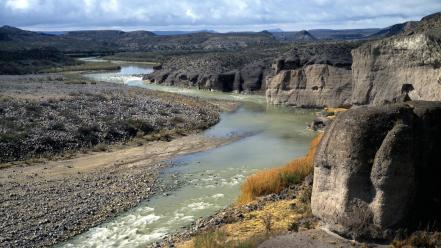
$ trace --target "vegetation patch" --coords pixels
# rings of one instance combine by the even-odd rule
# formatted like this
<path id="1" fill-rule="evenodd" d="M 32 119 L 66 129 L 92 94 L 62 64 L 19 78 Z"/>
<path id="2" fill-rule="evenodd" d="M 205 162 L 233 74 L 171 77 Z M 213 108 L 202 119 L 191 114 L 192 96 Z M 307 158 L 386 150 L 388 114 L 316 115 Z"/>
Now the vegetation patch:
<path id="1" fill-rule="evenodd" d="M 0 50 L 0 74 L 30 74 L 37 73 L 42 70 L 53 67 L 70 66 L 74 66 L 80 63 L 72 58 L 53 48 L 36 48 L 32 49 L 24 49 L 13 51 Z"/>
<path id="2" fill-rule="evenodd" d="M 64 66 L 50 68 L 41 70 L 40 72 L 45 73 L 55 73 L 73 71 L 83 71 L 100 70 L 118 70 L 121 68 L 120 65 L 108 62 L 87 62 L 85 63 L 76 65 Z"/>
<path id="3" fill-rule="evenodd" d="M 206 220 L 207 225 L 202 225 L 190 240 L 178 243 L 176 247 L 186 248 L 197 247 L 255 247 L 275 235 L 315 228 L 317 224 L 316 219 L 312 216 L 311 207 L 312 180 L 304 180 L 307 176 L 311 177 L 313 169 L 312 164 L 315 151 L 323 134 L 319 134 L 312 140 L 310 148 L 306 156 L 295 160 L 283 167 L 262 171 L 250 176 L 243 185 L 238 204 L 229 208 L 210 219 Z M 220 225 L 210 226 L 210 223 L 220 223 Z"/>
<path id="4" fill-rule="evenodd" d="M 290 185 L 300 183 L 305 177 L 313 172 L 313 157 L 323 134 L 319 134 L 312 140 L 310 148 L 306 156 L 294 160 L 282 167 L 275 168 L 261 171 L 253 175 L 249 176 L 241 187 L 241 193 L 237 201 L 238 204 L 245 204 L 254 200 L 258 197 L 274 193 L 278 193 Z"/>
<path id="5" fill-rule="evenodd" d="M 430 248 L 441 247 L 441 232 L 421 231 L 417 231 L 408 236 L 404 238 L 398 238 L 393 241 L 391 245 L 395 248 L 416 247 L 421 247 Z"/>
<path id="6" fill-rule="evenodd" d="M 0 84 L 0 97 L 8 100 L 0 101 L 0 162 L 9 162 L 65 154 L 86 149 L 91 149 L 95 151 L 105 151 L 107 145 L 119 142 L 125 142 L 136 138 L 139 145 L 154 140 L 162 140 L 169 141 L 175 136 L 210 127 L 219 121 L 219 109 L 213 105 L 188 97 L 136 88 L 131 88 L 121 85 L 103 83 L 93 84 L 66 84 L 65 80 L 48 81 L 45 77 L 39 81 L 19 82 L 5 82 Z"/>

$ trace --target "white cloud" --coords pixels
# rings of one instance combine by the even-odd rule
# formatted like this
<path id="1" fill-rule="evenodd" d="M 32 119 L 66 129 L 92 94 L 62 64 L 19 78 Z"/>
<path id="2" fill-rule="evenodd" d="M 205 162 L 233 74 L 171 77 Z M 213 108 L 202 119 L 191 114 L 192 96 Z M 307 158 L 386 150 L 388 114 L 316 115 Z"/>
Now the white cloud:
<path id="1" fill-rule="evenodd" d="M 195 14 L 192 10 L 193 9 L 188 9 L 185 11 L 185 15 L 189 17 L 194 21 L 198 19 L 198 15 Z"/>
<path id="2" fill-rule="evenodd" d="M 119 27 L 123 29 L 214 29 L 223 31 L 232 30 L 260 30 L 269 28 L 280 27 L 286 30 L 295 30 L 317 28 L 342 28 L 383 27 L 407 20 L 416 20 L 424 16 L 437 11 L 441 11 L 441 0 L 435 0 L 299 0 L 170 0 L 42 0 L 0 0 L 0 25 L 5 24 L 33 29 L 87 29 L 113 27 Z"/>
<path id="3" fill-rule="evenodd" d="M 7 7 L 13 10 L 21 11 L 24 10 L 28 9 L 30 6 L 30 4 L 28 0 L 7 0 L 5 4 L 6 6 Z"/>
<path id="4" fill-rule="evenodd" d="M 119 9 L 119 4 L 118 0 L 109 0 L 107 1 L 103 1 L 101 4 L 101 8 L 106 12 L 117 12 Z"/>

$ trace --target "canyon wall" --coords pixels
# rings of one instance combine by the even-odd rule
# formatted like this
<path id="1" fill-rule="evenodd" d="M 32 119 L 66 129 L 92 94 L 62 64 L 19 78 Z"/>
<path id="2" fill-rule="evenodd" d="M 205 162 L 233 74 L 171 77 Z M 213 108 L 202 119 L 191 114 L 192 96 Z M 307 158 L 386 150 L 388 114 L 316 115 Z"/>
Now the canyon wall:
<path id="1" fill-rule="evenodd" d="M 352 74 L 353 72 L 353 90 L 351 100 L 352 104 L 357 105 L 380 105 L 393 102 L 398 102 L 407 97 L 413 100 L 441 100 L 441 40 L 437 35 L 433 35 L 429 33 L 418 33 L 405 36 L 404 35 L 368 43 L 352 51 L 353 57 Z"/>
<path id="2" fill-rule="evenodd" d="M 143 77 L 147 82 L 171 86 L 190 87 L 195 87 L 202 89 L 229 92 L 263 93 L 266 88 L 265 79 L 270 72 L 271 62 L 277 54 L 277 49 L 252 49 L 244 49 L 241 53 L 228 51 L 218 52 L 208 52 L 173 56 L 165 61 L 161 66 L 154 68 L 154 72 Z"/>
<path id="3" fill-rule="evenodd" d="M 282 59 L 274 62 L 274 75 L 268 78 L 268 85 L 266 94 L 268 102 L 276 104 L 282 104 L 307 107 L 334 107 L 356 105 L 377 105 L 414 100 L 441 101 L 441 12 L 426 17 L 419 21 L 400 29 L 400 32 L 396 31 L 394 36 L 379 40 L 364 41 L 363 43 L 342 43 L 304 46 L 294 50 L 287 54 L 295 59 Z M 299 56 L 301 63 L 293 63 Z M 284 68 L 285 64 L 289 64 L 288 68 Z M 336 59 L 341 63 L 335 63 Z M 345 65 L 349 64 L 349 68 Z"/>
<path id="4" fill-rule="evenodd" d="M 283 70 L 273 77 L 268 80 L 267 85 L 266 97 L 268 102 L 274 104 L 281 104 L 302 107 L 343 106 L 348 105 L 348 100 L 351 95 L 351 70 L 346 69 L 324 64 L 317 64 L 313 65 L 308 65 L 298 69 L 290 70 Z"/>
<path id="5" fill-rule="evenodd" d="M 323 42 L 319 43 L 300 44 L 286 53 L 272 64 L 273 72 L 267 79 L 267 86 L 266 95 L 268 103 L 302 107 L 334 107 L 349 106 L 352 89 L 352 74 L 350 69 L 352 62 L 351 50 L 359 45 L 359 42 Z"/>

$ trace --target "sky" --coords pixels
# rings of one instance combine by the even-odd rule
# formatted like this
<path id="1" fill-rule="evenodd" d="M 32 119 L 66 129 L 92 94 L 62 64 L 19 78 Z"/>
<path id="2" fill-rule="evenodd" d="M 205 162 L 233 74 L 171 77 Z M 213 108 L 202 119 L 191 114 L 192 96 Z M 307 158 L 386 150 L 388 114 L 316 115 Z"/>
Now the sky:
<path id="1" fill-rule="evenodd" d="M 328 28 L 337 29 L 360 28 L 380 28 L 411 20 L 417 20 L 426 15 L 441 11 L 441 0 L 0 0 L 0 25 L 8 25 L 30 30 L 45 31 L 61 31 L 95 29 L 146 30 L 156 31 L 161 30 L 215 30 L 220 32 L 233 31 L 258 31 L 278 28 L 288 31 Z"/>

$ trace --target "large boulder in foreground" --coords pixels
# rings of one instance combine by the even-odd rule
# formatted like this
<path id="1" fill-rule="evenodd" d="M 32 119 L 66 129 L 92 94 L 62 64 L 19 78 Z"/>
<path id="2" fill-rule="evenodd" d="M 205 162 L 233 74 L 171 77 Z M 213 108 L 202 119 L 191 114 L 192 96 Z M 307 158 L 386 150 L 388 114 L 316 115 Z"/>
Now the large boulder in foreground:
<path id="1" fill-rule="evenodd" d="M 326 131 L 315 157 L 314 183 L 312 197 L 312 213 L 320 218 L 325 226 L 331 230 L 348 237 L 361 239 L 366 238 L 384 239 L 393 238 L 394 232 L 400 229 L 409 230 L 428 226 L 439 228 L 441 221 L 441 163 L 440 159 L 441 129 L 441 102 L 410 101 L 410 102 L 373 107 L 364 107 L 350 110 L 339 115 Z"/>

